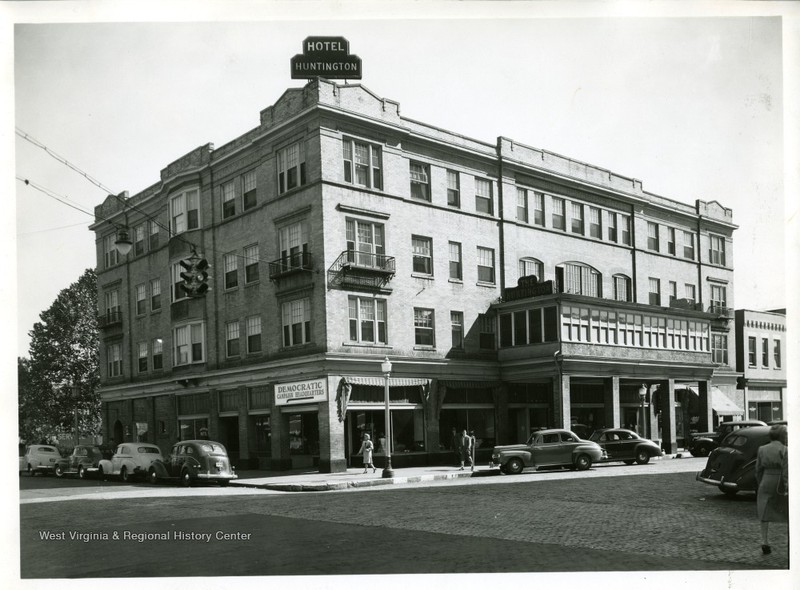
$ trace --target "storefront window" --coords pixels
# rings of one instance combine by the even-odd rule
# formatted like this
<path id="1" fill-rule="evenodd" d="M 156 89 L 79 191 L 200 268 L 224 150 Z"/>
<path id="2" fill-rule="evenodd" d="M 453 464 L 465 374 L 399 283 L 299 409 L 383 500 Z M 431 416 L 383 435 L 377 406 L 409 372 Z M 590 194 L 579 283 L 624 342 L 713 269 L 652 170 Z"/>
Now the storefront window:
<path id="1" fill-rule="evenodd" d="M 290 454 L 295 455 L 319 455 L 319 432 L 317 416 L 316 412 L 289 414 L 289 436 Z"/>
<path id="2" fill-rule="evenodd" d="M 450 449 L 451 428 L 455 428 L 459 435 L 464 429 L 468 432 L 475 430 L 476 448 L 492 448 L 495 443 L 495 430 L 494 409 L 486 408 L 468 408 L 463 409 L 443 409 L 440 414 L 439 426 L 440 438 L 440 450 Z"/>
<path id="3" fill-rule="evenodd" d="M 391 413 L 393 441 L 391 450 L 393 454 L 424 451 L 424 418 L 422 409 L 392 409 Z M 375 446 L 375 454 L 385 454 L 385 412 L 381 410 L 357 410 L 348 412 L 350 443 L 350 453 L 355 454 L 359 449 L 365 433 L 369 434 Z"/>
<path id="4" fill-rule="evenodd" d="M 179 420 L 179 424 L 180 440 L 207 439 L 209 438 L 208 425 L 208 418 L 196 418 L 194 419 L 187 419 Z"/>
<path id="5" fill-rule="evenodd" d="M 257 416 L 251 416 L 251 426 L 255 434 L 255 451 L 260 454 L 267 456 L 271 456 L 271 424 L 269 415 L 261 415 Z"/>

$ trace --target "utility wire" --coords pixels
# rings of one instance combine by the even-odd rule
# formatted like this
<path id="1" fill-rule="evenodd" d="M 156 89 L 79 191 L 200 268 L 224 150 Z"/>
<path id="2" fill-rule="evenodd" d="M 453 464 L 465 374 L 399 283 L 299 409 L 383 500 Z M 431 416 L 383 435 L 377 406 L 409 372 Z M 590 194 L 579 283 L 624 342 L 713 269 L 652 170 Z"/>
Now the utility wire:
<path id="1" fill-rule="evenodd" d="M 29 232 L 17 233 L 18 237 L 31 235 L 35 234 L 61 230 L 63 229 L 67 229 L 79 226 L 83 226 L 86 225 L 86 222 L 82 222 L 80 223 L 74 224 L 52 228 L 31 231 Z"/>

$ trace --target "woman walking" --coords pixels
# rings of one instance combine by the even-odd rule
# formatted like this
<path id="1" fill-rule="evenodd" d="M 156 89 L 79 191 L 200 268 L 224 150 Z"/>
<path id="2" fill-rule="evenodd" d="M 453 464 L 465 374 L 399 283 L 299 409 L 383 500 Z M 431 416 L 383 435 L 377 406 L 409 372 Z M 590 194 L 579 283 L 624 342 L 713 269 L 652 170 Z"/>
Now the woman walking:
<path id="1" fill-rule="evenodd" d="M 776 425 L 771 427 L 769 432 L 770 442 L 759 448 L 756 463 L 756 477 L 758 482 L 757 499 L 757 513 L 761 523 L 762 550 L 763 554 L 772 553 L 768 535 L 770 522 L 786 522 L 788 518 L 787 510 L 788 482 L 787 431 L 786 426 Z"/>
<path id="2" fill-rule="evenodd" d="M 376 469 L 373 464 L 373 449 L 374 445 L 370 439 L 370 435 L 366 433 L 363 436 L 362 444 L 357 454 L 361 454 L 363 459 L 364 469 L 363 473 L 367 473 L 367 467 L 373 467 L 373 473 L 375 473 Z"/>

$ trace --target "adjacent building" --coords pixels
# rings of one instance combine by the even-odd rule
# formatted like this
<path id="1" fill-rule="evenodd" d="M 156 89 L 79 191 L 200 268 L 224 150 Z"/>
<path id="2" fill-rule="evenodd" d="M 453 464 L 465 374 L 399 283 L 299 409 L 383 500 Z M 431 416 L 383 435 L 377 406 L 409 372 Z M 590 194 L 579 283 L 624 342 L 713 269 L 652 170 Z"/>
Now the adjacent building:
<path id="1" fill-rule="evenodd" d="M 786 334 L 786 310 L 758 311 L 739 309 L 735 311 L 735 335 L 737 343 L 736 370 L 741 375 L 739 379 L 739 393 L 749 419 L 757 419 L 767 422 L 786 419 L 785 405 L 787 380 L 785 361 L 787 339 Z"/>
<path id="2" fill-rule="evenodd" d="M 715 201 L 687 204 L 644 191 L 641 181 L 505 138 L 486 143 L 401 116 L 399 105 L 357 84 L 341 85 L 320 79 L 286 91 L 275 104 L 261 112 L 259 125 L 224 146 L 202 145 L 164 168 L 157 183 L 137 194 L 110 196 L 95 210 L 104 430 L 107 439 L 153 441 L 166 450 L 178 439 L 208 437 L 223 442 L 240 466 L 280 469 L 314 465 L 324 472 L 345 470 L 366 431 L 385 449 L 385 358 L 392 362 L 388 379 L 393 465 L 448 462 L 452 429 L 473 429 L 483 448 L 524 440 L 535 427 L 562 426 L 583 430 L 621 425 L 639 429 L 673 453 L 689 430 L 709 428 L 735 404 L 737 344 L 733 334 L 733 212 Z M 209 262 L 210 290 L 201 297 L 186 296 L 182 262 L 194 256 Z M 131 235 L 132 249 L 123 257 L 115 246 L 121 231 Z"/>

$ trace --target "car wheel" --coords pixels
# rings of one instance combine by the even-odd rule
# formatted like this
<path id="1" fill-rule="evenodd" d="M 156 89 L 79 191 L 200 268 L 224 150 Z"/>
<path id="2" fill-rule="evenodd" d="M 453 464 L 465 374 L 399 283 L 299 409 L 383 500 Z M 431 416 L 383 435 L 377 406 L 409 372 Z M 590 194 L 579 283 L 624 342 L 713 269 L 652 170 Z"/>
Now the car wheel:
<path id="1" fill-rule="evenodd" d="M 706 446 L 702 445 L 703 446 L 698 447 L 695 454 L 695 452 L 691 453 L 699 457 L 706 457 L 709 455 L 710 451 Z"/>
<path id="2" fill-rule="evenodd" d="M 586 454 L 582 454 L 575 458 L 574 464 L 576 469 L 580 471 L 587 470 L 591 467 L 592 461 L 590 457 Z"/>
<path id="3" fill-rule="evenodd" d="M 624 464 L 628 465 L 632 465 L 635 461 L 633 460 L 627 459 L 629 460 L 623 460 Z"/>
<path id="4" fill-rule="evenodd" d="M 64 473 L 63 468 L 61 465 L 57 465 L 54 470 L 55 475 L 60 478 L 63 477 Z"/>
<path id="5" fill-rule="evenodd" d="M 732 489 L 719 485 L 721 486 L 718 486 L 719 490 L 725 494 L 727 496 L 732 497 L 736 495 L 737 495 L 737 490 Z"/>
<path id="6" fill-rule="evenodd" d="M 509 460 L 506 465 L 506 469 L 507 473 L 512 474 L 519 474 L 523 471 L 524 465 L 521 459 L 514 457 Z"/>
<path id="7" fill-rule="evenodd" d="M 151 468 L 148 472 L 148 482 L 154 485 L 158 483 L 158 478 L 157 474 L 155 470 Z"/>
<path id="8" fill-rule="evenodd" d="M 636 462 L 641 465 L 647 464 L 651 458 L 649 454 L 646 450 L 642 449 L 636 452 Z"/>
<path id="9" fill-rule="evenodd" d="M 120 476 L 123 482 L 127 483 L 130 482 L 130 475 L 126 467 L 123 467 L 120 472 Z"/>
<path id="10" fill-rule="evenodd" d="M 184 487 L 190 487 L 192 483 L 191 477 L 188 471 L 189 470 L 184 470 L 181 475 L 181 485 Z"/>
<path id="11" fill-rule="evenodd" d="M 78 478 L 81 479 L 86 479 L 86 473 L 85 466 L 81 465 L 78 470 Z"/>

